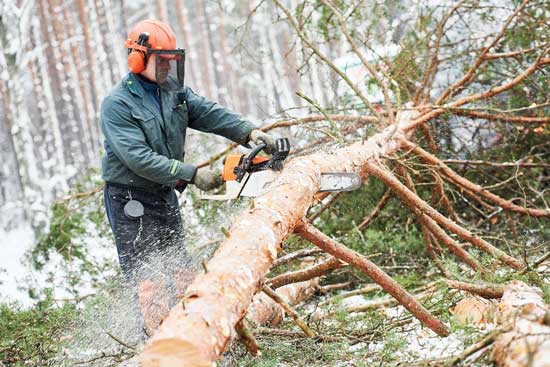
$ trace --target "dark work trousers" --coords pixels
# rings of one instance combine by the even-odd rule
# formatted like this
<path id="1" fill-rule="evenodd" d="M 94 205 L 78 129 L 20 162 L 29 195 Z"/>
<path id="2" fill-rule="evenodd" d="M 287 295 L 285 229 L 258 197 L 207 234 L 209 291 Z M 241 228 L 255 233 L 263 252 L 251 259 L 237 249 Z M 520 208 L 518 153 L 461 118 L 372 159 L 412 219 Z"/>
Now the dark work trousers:
<path id="1" fill-rule="evenodd" d="M 163 192 L 149 192 L 133 188 L 127 188 L 106 183 L 104 191 L 105 208 L 114 235 L 120 266 L 126 281 L 133 290 L 135 298 L 137 294 L 137 285 L 144 280 L 163 281 L 172 289 L 171 296 L 175 297 L 174 275 L 179 270 L 192 268 L 189 257 L 184 245 L 184 233 L 177 196 L 173 190 L 167 190 Z M 144 215 L 138 219 L 129 218 L 124 213 L 124 206 L 130 200 L 138 200 L 144 207 Z"/>

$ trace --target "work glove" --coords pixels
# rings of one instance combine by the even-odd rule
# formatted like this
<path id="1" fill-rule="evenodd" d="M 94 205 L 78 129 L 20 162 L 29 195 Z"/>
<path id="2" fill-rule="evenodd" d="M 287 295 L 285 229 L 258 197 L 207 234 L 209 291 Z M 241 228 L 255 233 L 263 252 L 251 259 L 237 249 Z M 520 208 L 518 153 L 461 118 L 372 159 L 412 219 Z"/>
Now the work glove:
<path id="1" fill-rule="evenodd" d="M 212 190 L 221 186 L 224 182 L 221 176 L 221 172 L 216 169 L 212 170 L 204 169 L 199 169 L 196 173 L 194 179 L 192 183 L 198 188 L 203 191 L 208 191 Z"/>
<path id="2" fill-rule="evenodd" d="M 277 150 L 276 144 L 276 140 L 273 136 L 258 129 L 253 129 L 250 134 L 250 139 L 253 143 L 257 145 L 262 144 L 266 144 L 264 151 L 268 154 L 274 154 Z"/>

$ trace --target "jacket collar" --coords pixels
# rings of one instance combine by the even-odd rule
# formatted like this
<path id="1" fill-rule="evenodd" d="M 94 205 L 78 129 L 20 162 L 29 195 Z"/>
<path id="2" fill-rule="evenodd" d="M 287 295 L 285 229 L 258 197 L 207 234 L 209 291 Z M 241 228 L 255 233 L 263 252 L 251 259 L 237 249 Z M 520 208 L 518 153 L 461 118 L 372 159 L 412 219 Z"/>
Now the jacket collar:
<path id="1" fill-rule="evenodd" d="M 142 98 L 143 98 L 144 94 L 144 90 L 136 75 L 132 72 L 128 73 L 124 80 L 124 83 L 129 91 L 134 94 Z"/>
<path id="2" fill-rule="evenodd" d="M 160 116 L 157 107 L 151 99 L 151 97 L 146 95 L 144 88 L 141 83 L 136 74 L 130 72 L 124 79 L 123 83 L 131 93 L 139 97 L 144 108 L 145 108 L 155 115 L 158 115 L 162 123 L 162 113 Z"/>

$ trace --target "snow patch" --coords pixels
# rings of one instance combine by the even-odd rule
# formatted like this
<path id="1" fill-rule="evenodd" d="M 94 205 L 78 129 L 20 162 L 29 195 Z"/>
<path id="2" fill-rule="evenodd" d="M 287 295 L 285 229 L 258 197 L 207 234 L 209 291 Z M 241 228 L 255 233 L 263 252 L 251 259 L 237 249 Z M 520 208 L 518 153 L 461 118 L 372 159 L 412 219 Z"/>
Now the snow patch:
<path id="1" fill-rule="evenodd" d="M 2 240 L 0 247 L 2 250 L 2 255 L 0 258 L 0 300 L 9 302 L 20 301 L 26 304 L 28 297 L 24 294 L 20 288 L 20 281 L 32 271 L 28 266 L 24 265 L 23 261 L 26 251 L 31 249 L 35 239 L 34 233 L 29 223 L 7 231 L 0 229 L 0 237 Z"/>

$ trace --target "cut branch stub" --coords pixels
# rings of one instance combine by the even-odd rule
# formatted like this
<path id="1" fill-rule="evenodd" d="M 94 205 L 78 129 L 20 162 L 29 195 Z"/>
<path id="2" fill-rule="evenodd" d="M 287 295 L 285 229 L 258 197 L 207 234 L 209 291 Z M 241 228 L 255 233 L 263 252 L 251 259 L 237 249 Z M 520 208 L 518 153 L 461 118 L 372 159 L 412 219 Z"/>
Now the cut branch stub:
<path id="1" fill-rule="evenodd" d="M 296 311 L 294 311 L 287 301 L 277 294 L 273 289 L 266 285 L 265 284 L 261 290 L 281 306 L 289 316 L 291 316 L 295 322 L 302 330 L 307 337 L 311 338 L 315 336 L 313 332 L 307 325 L 304 321 L 302 321 Z"/>
<path id="2" fill-rule="evenodd" d="M 309 223 L 304 222 L 295 228 L 297 234 L 334 256 L 366 273 L 369 277 L 391 295 L 425 325 L 439 335 L 444 336 L 448 335 L 449 331 L 446 326 L 426 309 L 410 294 L 394 280 L 374 264 L 365 257 L 339 243 L 322 233 Z"/>
<path id="3" fill-rule="evenodd" d="M 252 356 L 257 357 L 261 355 L 260 348 L 258 343 L 252 332 L 248 326 L 244 318 L 237 323 L 235 328 L 238 335 L 239 335 L 239 339 L 244 345 Z"/>

